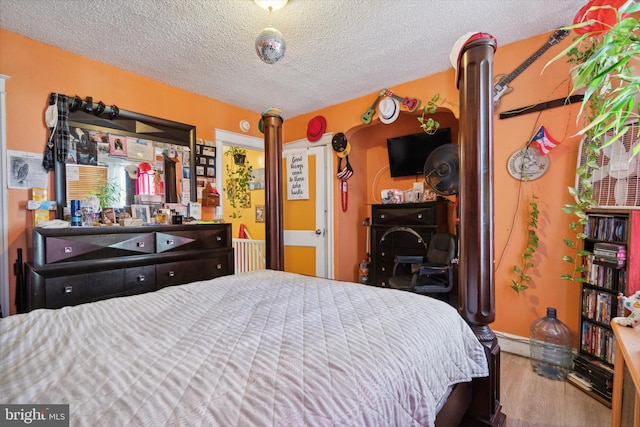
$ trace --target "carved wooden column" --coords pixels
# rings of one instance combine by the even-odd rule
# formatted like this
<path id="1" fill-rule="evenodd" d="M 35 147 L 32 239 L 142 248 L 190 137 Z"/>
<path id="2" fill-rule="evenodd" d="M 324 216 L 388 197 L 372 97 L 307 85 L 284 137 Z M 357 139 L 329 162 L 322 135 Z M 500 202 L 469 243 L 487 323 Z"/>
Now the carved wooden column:
<path id="1" fill-rule="evenodd" d="M 499 399 L 500 391 L 500 350 L 495 335 L 488 325 L 495 320 L 493 222 L 494 215 L 493 164 L 493 56 L 497 45 L 491 37 L 472 40 L 462 48 L 459 66 L 460 120 L 460 188 L 459 195 L 460 217 L 460 276 L 467 283 L 460 283 L 460 311 L 484 346 L 489 366 L 489 377 L 475 379 L 473 383 L 473 402 L 467 422 L 473 425 L 500 426 L 504 424 L 506 416 L 502 413 Z"/>
<path id="2" fill-rule="evenodd" d="M 262 116 L 265 142 L 265 199 L 266 203 L 265 210 L 266 248 L 266 268 L 283 271 L 284 265 L 283 220 L 282 159 L 282 126 L 283 122 L 280 109 L 272 108 L 265 111 Z"/>

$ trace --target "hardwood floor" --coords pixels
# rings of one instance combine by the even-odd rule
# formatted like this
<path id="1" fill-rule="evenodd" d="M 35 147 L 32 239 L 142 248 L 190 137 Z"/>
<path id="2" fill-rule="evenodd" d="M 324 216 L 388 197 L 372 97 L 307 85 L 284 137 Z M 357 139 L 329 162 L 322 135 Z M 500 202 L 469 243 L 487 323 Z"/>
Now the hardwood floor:
<path id="1" fill-rule="evenodd" d="M 500 398 L 503 412 L 507 415 L 506 423 L 508 427 L 608 427 L 611 423 L 611 410 L 601 403 L 587 395 L 566 381 L 555 381 L 539 375 L 532 370 L 528 358 L 501 351 L 501 383 Z"/>

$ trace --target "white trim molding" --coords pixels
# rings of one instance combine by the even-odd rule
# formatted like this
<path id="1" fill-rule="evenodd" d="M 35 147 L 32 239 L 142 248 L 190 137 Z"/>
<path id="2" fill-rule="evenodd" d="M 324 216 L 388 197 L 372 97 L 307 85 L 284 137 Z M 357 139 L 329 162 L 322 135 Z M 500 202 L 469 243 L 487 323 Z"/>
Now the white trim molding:
<path id="1" fill-rule="evenodd" d="M 0 73 L 0 168 L 3 172 L 0 175 L 0 215 L 2 219 L 0 234 L 1 249 L 0 250 L 0 304 L 2 311 L 2 315 L 5 317 L 9 316 L 10 310 L 9 273 L 8 212 L 7 187 L 8 182 L 7 171 L 6 122 L 6 96 L 5 83 L 10 77 Z"/>
<path id="2" fill-rule="evenodd" d="M 498 343 L 500 347 L 500 351 L 518 355 L 529 358 L 530 356 L 530 342 L 529 338 L 506 333 L 497 331 L 494 332 L 498 340 Z"/>

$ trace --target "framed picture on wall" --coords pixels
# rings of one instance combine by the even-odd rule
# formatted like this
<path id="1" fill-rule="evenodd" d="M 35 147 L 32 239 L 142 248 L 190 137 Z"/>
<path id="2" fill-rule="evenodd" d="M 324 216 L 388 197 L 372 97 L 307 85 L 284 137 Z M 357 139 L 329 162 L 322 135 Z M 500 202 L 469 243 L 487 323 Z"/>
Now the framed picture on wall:
<path id="1" fill-rule="evenodd" d="M 265 221 L 264 216 L 264 205 L 256 205 L 255 210 L 255 221 L 258 222 L 263 222 Z"/>
<path id="2" fill-rule="evenodd" d="M 202 148 L 202 153 L 200 154 L 207 156 L 215 156 L 216 154 L 216 149 L 215 147 L 205 146 L 203 147 Z"/>
<path id="3" fill-rule="evenodd" d="M 127 140 L 125 136 L 120 135 L 116 135 L 110 134 L 109 137 L 109 154 L 112 156 L 118 156 L 127 157 Z"/>
<path id="4" fill-rule="evenodd" d="M 251 176 L 251 180 L 249 183 L 249 190 L 259 190 L 265 188 L 265 169 L 263 168 L 253 169 Z"/>

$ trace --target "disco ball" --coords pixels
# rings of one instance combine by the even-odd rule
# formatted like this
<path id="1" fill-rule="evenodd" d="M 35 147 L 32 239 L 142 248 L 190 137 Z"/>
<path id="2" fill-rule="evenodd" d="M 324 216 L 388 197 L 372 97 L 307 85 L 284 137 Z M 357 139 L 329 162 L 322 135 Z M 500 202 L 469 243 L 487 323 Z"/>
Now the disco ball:
<path id="1" fill-rule="evenodd" d="M 269 27 L 261 31 L 256 40 L 255 45 L 257 56 L 264 62 L 270 64 L 274 64 L 282 59 L 285 53 L 286 45 L 281 33 L 276 28 Z"/>

